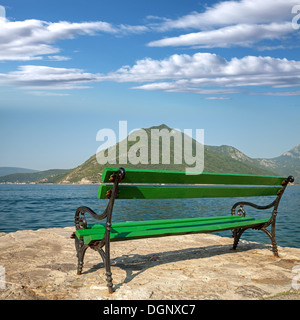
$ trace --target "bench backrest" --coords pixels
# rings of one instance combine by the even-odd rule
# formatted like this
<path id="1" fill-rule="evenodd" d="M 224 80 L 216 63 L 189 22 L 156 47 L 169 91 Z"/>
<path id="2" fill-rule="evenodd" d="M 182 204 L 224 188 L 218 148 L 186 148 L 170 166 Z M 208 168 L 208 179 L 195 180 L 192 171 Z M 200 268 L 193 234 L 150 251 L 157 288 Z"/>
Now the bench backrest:
<path id="1" fill-rule="evenodd" d="M 286 177 L 238 174 L 212 173 L 202 173 L 198 175 L 188 175 L 183 171 L 150 170 L 138 169 L 126 169 L 126 176 L 118 187 L 118 199 L 157 199 L 180 198 L 200 198 L 223 197 L 269 196 L 276 195 L 282 188 L 282 184 Z M 109 193 L 112 188 L 112 184 L 109 184 L 111 177 L 118 169 L 110 168 L 104 168 L 102 175 L 102 180 L 105 184 L 100 184 L 98 191 L 98 199 L 104 199 L 109 197 Z"/>

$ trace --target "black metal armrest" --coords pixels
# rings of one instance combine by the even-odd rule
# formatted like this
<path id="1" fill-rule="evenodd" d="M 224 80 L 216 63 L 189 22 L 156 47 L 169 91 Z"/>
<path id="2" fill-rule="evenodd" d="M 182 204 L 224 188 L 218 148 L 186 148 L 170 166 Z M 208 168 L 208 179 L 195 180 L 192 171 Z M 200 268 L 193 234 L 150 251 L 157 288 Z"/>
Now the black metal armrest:
<path id="1" fill-rule="evenodd" d="M 107 215 L 107 207 L 104 212 L 100 215 L 95 212 L 90 208 L 85 206 L 84 206 L 77 208 L 75 215 L 75 224 L 76 230 L 80 229 L 85 228 L 87 227 L 87 223 L 86 219 L 85 214 L 86 213 L 90 214 L 94 219 L 100 220 L 104 219 Z"/>
<path id="2" fill-rule="evenodd" d="M 235 215 L 236 211 L 235 213 L 237 207 L 240 206 L 240 207 L 237 212 L 240 216 L 242 213 L 244 217 L 246 214 L 244 209 L 243 206 L 247 205 L 259 210 L 263 210 L 268 209 L 274 207 L 272 214 L 272 215 L 269 222 L 275 221 L 275 220 L 277 213 L 277 209 L 281 198 L 288 184 L 294 182 L 294 177 L 292 176 L 288 176 L 282 183 L 282 187 L 277 194 L 277 196 L 275 200 L 269 204 L 265 206 L 256 205 L 256 204 L 250 202 L 244 201 L 240 201 L 234 204 L 231 209 L 231 215 Z"/>
<path id="3" fill-rule="evenodd" d="M 244 201 L 242 201 L 235 203 L 231 209 L 231 215 L 235 215 L 235 214 L 236 209 L 239 205 L 240 207 L 238 211 L 243 212 L 244 216 L 245 214 L 245 210 L 244 212 L 243 206 L 250 206 L 254 208 L 259 210 L 263 210 L 271 208 L 274 206 L 275 206 L 277 198 L 273 201 L 273 202 L 268 205 L 264 206 L 257 205 L 253 203 Z"/>
<path id="4" fill-rule="evenodd" d="M 114 203 L 115 198 L 117 197 L 118 189 L 118 184 L 124 179 L 126 174 L 124 168 L 119 168 L 119 170 L 114 173 L 111 177 L 110 180 L 114 184 L 109 198 L 109 202 L 106 208 L 103 213 L 99 215 L 90 208 L 85 206 L 82 206 L 77 209 L 75 215 L 75 224 L 76 230 L 87 227 L 87 222 L 85 217 L 85 213 L 87 213 L 91 215 L 94 219 L 101 220 L 105 218 L 107 218 L 106 224 L 111 224 L 111 216 L 112 210 Z"/>

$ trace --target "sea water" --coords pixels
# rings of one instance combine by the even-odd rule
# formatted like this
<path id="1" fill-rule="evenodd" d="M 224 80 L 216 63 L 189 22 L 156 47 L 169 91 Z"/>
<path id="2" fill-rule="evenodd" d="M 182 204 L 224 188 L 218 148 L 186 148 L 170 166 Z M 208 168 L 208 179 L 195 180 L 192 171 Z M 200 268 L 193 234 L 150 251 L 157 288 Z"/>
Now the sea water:
<path id="1" fill-rule="evenodd" d="M 13 232 L 20 230 L 74 226 L 74 215 L 78 206 L 88 206 L 99 214 L 103 212 L 107 204 L 107 200 L 98 200 L 97 195 L 98 185 L 32 185 L 2 184 L 0 188 L 0 232 Z M 113 213 L 113 222 L 144 220 L 167 219 L 187 217 L 200 217 L 230 215 L 231 206 L 236 202 L 243 200 L 262 205 L 270 204 L 275 197 L 251 197 L 243 199 L 236 198 L 177 199 L 155 200 L 116 200 Z M 287 187 L 279 205 L 276 226 L 276 238 L 278 246 L 300 247 L 300 185 Z M 254 230 L 246 230 L 241 239 L 270 244 L 270 240 L 265 233 Z M 258 210 L 245 206 L 246 215 L 258 218 L 267 218 L 271 216 L 272 210 Z M 217 235 L 231 237 L 231 230 L 217 233 Z M 99 222 L 87 215 L 88 223 Z"/>

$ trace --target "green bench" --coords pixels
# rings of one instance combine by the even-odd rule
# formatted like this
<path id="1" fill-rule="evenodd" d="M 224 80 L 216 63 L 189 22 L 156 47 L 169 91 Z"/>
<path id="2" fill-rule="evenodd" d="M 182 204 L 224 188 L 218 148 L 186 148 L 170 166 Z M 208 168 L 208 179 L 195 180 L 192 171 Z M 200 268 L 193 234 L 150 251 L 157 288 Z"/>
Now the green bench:
<path id="1" fill-rule="evenodd" d="M 248 229 L 258 229 L 266 233 L 270 238 L 274 255 L 279 256 L 275 236 L 275 225 L 278 205 L 284 191 L 289 182 L 294 182 L 292 175 L 287 178 L 275 176 L 267 176 L 232 174 L 204 173 L 197 175 L 186 175 L 185 172 L 177 171 L 144 170 L 140 169 L 120 169 L 105 168 L 102 174 L 102 180 L 105 184 L 99 186 L 98 199 L 109 199 L 107 207 L 101 215 L 96 214 L 93 210 L 87 207 L 79 207 L 75 214 L 75 223 L 76 231 L 71 235 L 75 240 L 75 244 L 78 260 L 77 274 L 81 274 L 83 266 L 83 260 L 87 247 L 96 250 L 101 255 L 106 269 L 107 283 L 109 294 L 113 292 L 112 276 L 110 264 L 110 242 L 155 237 L 197 233 L 207 233 L 226 230 L 231 230 L 234 238 L 232 250 L 236 248 L 243 232 Z M 245 201 L 236 202 L 226 216 L 189 218 L 183 215 L 183 219 L 169 219 L 125 222 L 112 222 L 112 213 L 115 199 L 176 199 L 230 197 L 250 197 L 253 196 L 275 196 L 275 198 L 269 205 L 261 206 Z M 245 204 L 260 210 L 273 208 L 271 217 L 266 219 L 256 219 L 252 217 L 247 217 L 244 208 Z M 104 223 L 88 225 L 86 220 L 85 212 L 98 220 L 106 219 Z M 267 230 L 267 226 L 271 226 L 271 231 Z"/>

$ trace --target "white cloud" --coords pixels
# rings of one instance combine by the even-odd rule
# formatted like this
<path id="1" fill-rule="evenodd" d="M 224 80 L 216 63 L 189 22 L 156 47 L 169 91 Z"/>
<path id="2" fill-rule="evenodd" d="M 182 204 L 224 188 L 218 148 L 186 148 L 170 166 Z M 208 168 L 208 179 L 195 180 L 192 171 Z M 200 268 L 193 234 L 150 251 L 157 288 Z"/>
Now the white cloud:
<path id="1" fill-rule="evenodd" d="M 210 7 L 207 7 L 205 11 L 200 13 L 196 12 L 186 15 L 175 20 L 169 20 L 161 23 L 156 30 L 165 31 L 176 29 L 195 29 L 200 31 L 150 42 L 148 46 L 156 46 L 160 47 L 169 46 L 195 46 L 205 48 L 220 47 L 243 46 L 250 46 L 257 42 L 264 40 L 277 40 L 295 33 L 291 23 L 292 18 L 291 9 L 299 0 L 243 0 L 239 1 L 222 1 Z"/>
<path id="2" fill-rule="evenodd" d="M 175 20 L 168 20 L 160 26 L 160 30 L 181 29 L 191 28 L 200 29 L 211 26 L 211 27 L 232 25 L 237 24 L 259 24 L 288 21 L 291 21 L 291 10 L 294 5 L 300 2 L 297 0 L 243 0 L 239 1 L 224 1 L 217 3 L 211 7 L 207 7 L 205 11 L 201 13 L 196 12 L 186 15 Z"/>
<path id="3" fill-rule="evenodd" d="M 52 56 L 48 56 L 48 59 L 52 61 L 66 61 L 71 59 L 72 58 L 58 55 L 54 55 Z"/>
<path id="4" fill-rule="evenodd" d="M 279 39 L 294 31 L 290 22 L 286 22 L 284 23 L 273 23 L 265 25 L 247 24 L 239 24 L 232 26 L 228 26 L 219 29 L 186 34 L 175 37 L 167 38 L 151 42 L 147 45 L 153 47 L 176 46 L 196 46 L 209 48 L 212 47 L 227 47 L 235 45 L 243 46 L 247 46 L 251 45 L 255 42 L 266 39 Z"/>
<path id="5" fill-rule="evenodd" d="M 300 66 L 300 61 L 266 57 L 247 56 L 240 59 L 234 58 L 227 60 L 215 54 L 207 53 L 197 53 L 193 55 L 182 54 L 180 55 L 176 54 L 162 60 L 156 60 L 149 58 L 139 60 L 132 67 L 128 66 L 124 66 L 115 72 L 110 73 L 103 77 L 103 79 L 121 82 L 149 82 L 158 80 L 191 79 L 208 84 L 215 83 L 225 78 L 239 80 L 245 77 L 244 84 L 247 79 L 257 79 L 258 83 L 271 80 L 275 83 L 288 84 L 291 78 L 297 79 L 299 86 Z M 235 81 L 233 85 L 238 85 Z"/>
<path id="6" fill-rule="evenodd" d="M 157 90 L 169 92 L 187 92 L 213 96 L 243 93 L 242 88 L 261 86 L 270 87 L 276 89 L 271 93 L 264 93 L 268 95 L 296 95 L 298 91 L 278 91 L 277 88 L 300 87 L 300 61 L 258 56 L 248 56 L 241 58 L 233 58 L 228 60 L 215 54 L 207 53 L 197 53 L 193 55 L 184 54 L 171 56 L 161 60 L 155 60 L 147 58 L 138 61 L 132 66 L 124 66 L 116 71 L 106 74 L 85 72 L 81 69 L 69 68 L 56 68 L 44 66 L 25 65 L 18 68 L 18 70 L 7 73 L 0 73 L 0 84 L 20 87 L 32 90 L 59 90 L 88 88 L 91 83 L 106 81 L 134 83 L 141 84 L 131 88 L 143 90 Z"/>
<path id="7" fill-rule="evenodd" d="M 226 60 L 214 54 L 206 53 L 198 53 L 192 56 L 185 54 L 180 54 L 182 55 L 175 54 L 163 60 L 154 60 L 150 58 L 146 58 L 141 60 L 138 60 L 134 66 L 124 66 L 115 72 L 110 73 L 106 76 L 106 80 L 110 80 L 122 82 L 147 82 L 155 80 L 174 79 L 196 77 L 201 75 L 206 75 L 215 72 L 215 69 L 226 62 Z"/>
<path id="8" fill-rule="evenodd" d="M 233 94 L 240 93 L 240 91 L 233 89 L 224 88 L 220 89 L 208 89 L 194 86 L 196 85 L 191 82 L 192 81 L 184 80 L 178 80 L 180 81 L 166 82 L 162 82 L 146 84 L 141 86 L 131 88 L 134 89 L 140 89 L 150 91 L 156 91 L 156 90 L 168 92 L 178 92 L 191 93 L 202 94 L 207 95 L 207 94 L 211 95 L 211 94 L 215 95 L 222 94 Z"/>
<path id="9" fill-rule="evenodd" d="M 174 55 L 162 60 L 155 60 L 148 58 L 137 61 L 134 66 L 124 66 L 115 72 L 99 76 L 103 81 L 107 80 L 121 82 L 151 82 L 133 87 L 134 89 L 151 90 L 160 90 L 168 92 L 186 92 L 202 94 L 224 94 L 237 93 L 242 92 L 236 88 L 255 86 L 264 86 L 276 88 L 289 87 L 296 87 L 300 86 L 300 61 L 291 60 L 268 57 L 247 56 L 240 59 L 234 58 L 227 60 L 215 54 L 207 53 L 197 53 L 191 56 L 186 54 L 178 55 Z"/>
<path id="10" fill-rule="evenodd" d="M 70 58 L 59 55 L 61 49 L 55 45 L 58 41 L 75 38 L 80 35 L 95 35 L 101 33 L 107 33 L 117 36 L 129 34 L 139 34 L 151 31 L 165 31 L 177 29 L 195 29 L 200 31 L 150 42 L 148 46 L 192 46 L 209 48 L 213 47 L 248 46 L 265 39 L 270 40 L 281 39 L 295 31 L 291 25 L 292 14 L 291 9 L 293 5 L 297 4 L 298 0 L 243 0 L 239 1 L 223 1 L 209 7 L 202 13 L 194 12 L 174 20 L 155 16 L 146 16 L 146 25 L 126 25 L 122 24 L 116 25 L 107 22 L 99 21 L 74 23 L 66 21 L 50 22 L 33 19 L 21 21 L 10 21 L 5 18 L 0 18 L 0 61 L 9 61 L 17 60 L 22 61 L 41 60 L 46 56 L 52 60 L 62 61 Z M 272 45 L 264 46 L 270 49 Z"/>
<path id="11" fill-rule="evenodd" d="M 84 86 L 84 84 L 92 83 L 99 80 L 99 75 L 85 72 L 81 69 L 63 68 L 56 68 L 44 66 L 24 65 L 26 66 L 20 66 L 17 71 L 14 71 L 6 74 L 0 73 L 0 84 L 5 85 L 17 86 L 18 87 L 30 89 L 54 89 L 58 90 L 73 89 L 79 89 L 88 88 L 88 86 Z"/>
<path id="12" fill-rule="evenodd" d="M 101 33 L 107 33 L 115 35 L 138 34 L 151 30 L 146 26 L 137 25 L 135 26 L 121 24 L 117 25 L 101 21 L 73 23 L 68 21 L 50 22 L 32 19 L 21 21 L 10 21 L 5 18 L 0 18 L 0 61 L 11 61 L 16 60 L 21 61 L 38 60 L 42 60 L 44 55 L 54 55 L 51 59 L 61 61 L 67 58 L 62 59 L 60 55 L 55 55 L 61 50 L 53 45 L 61 40 L 72 39 L 80 35 L 87 35 L 92 36 Z"/>
<path id="13" fill-rule="evenodd" d="M 61 40 L 72 39 L 80 35 L 95 35 L 99 33 L 107 33 L 117 36 L 129 34 L 139 34 L 151 31 L 165 31 L 177 29 L 195 29 L 200 31 L 150 42 L 148 46 L 194 46 L 211 48 L 212 47 L 229 47 L 233 45 L 248 46 L 258 41 L 279 39 L 290 34 L 295 31 L 291 26 L 291 9 L 293 5 L 297 4 L 298 0 L 243 0 L 239 1 L 223 1 L 209 7 L 202 13 L 194 12 L 174 20 L 155 16 L 146 16 L 147 25 L 126 25 L 122 24 L 116 25 L 107 22 L 99 21 L 74 23 L 66 21 L 50 22 L 33 19 L 21 21 L 10 21 L 5 18 L 0 18 L 0 61 L 9 61 L 17 60 L 21 61 L 42 60 L 45 55 L 50 59 L 61 61 L 69 58 L 54 58 L 59 56 L 60 48 L 54 45 Z M 270 49 L 272 45 L 264 46 Z"/>
<path id="14" fill-rule="evenodd" d="M 49 22 L 33 19 L 21 21 L 9 21 L 6 19 L 0 19 L 0 60 L 18 60 L 22 61 L 35 60 L 41 60 L 43 55 L 50 55 L 59 53 L 60 49 L 52 45 L 60 40 L 71 39 L 79 35 L 94 35 L 98 32 L 112 33 L 113 35 L 118 30 L 108 23 L 99 21 L 94 22 L 71 23 L 66 21 L 54 22 Z"/>
<path id="15" fill-rule="evenodd" d="M 150 30 L 149 29 L 147 26 L 137 25 L 136 26 L 128 25 L 120 24 L 122 25 L 118 25 L 118 30 L 126 34 L 126 33 L 135 34 L 143 33 Z"/>
<path id="16" fill-rule="evenodd" d="M 151 15 L 149 15 L 144 19 L 152 21 L 154 20 L 155 21 L 162 21 L 167 22 L 165 21 L 170 21 L 170 19 L 163 17 Z"/>

